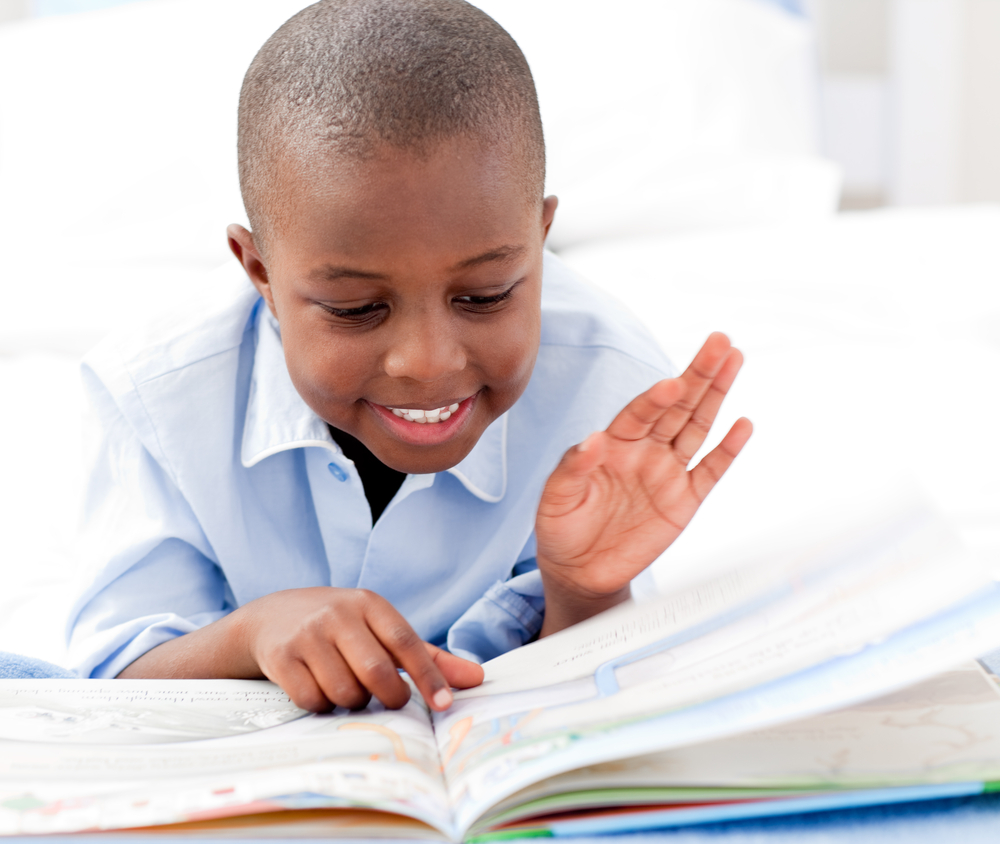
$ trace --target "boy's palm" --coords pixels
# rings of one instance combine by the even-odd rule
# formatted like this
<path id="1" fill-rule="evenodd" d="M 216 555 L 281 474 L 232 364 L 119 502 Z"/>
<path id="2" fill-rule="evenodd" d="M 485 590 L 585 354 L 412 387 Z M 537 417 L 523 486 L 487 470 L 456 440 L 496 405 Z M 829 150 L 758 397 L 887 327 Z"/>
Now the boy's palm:
<path id="1" fill-rule="evenodd" d="M 546 583 L 547 604 L 564 596 L 586 602 L 618 594 L 677 538 L 696 512 L 698 507 L 747 441 L 753 429 L 748 419 L 739 419 L 717 447 L 689 472 L 688 464 L 703 442 L 742 363 L 742 356 L 722 334 L 712 334 L 681 377 L 659 382 L 625 407 L 605 431 L 593 434 L 579 446 L 569 450 L 546 484 L 539 507 L 536 525 L 539 565 Z M 557 607 L 547 606 L 547 617 Z"/>

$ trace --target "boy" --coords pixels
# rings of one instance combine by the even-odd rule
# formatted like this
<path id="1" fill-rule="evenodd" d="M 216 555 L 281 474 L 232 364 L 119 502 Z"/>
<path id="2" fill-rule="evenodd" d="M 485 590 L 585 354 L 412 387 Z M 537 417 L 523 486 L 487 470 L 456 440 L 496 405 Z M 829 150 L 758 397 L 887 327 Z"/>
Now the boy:
<path id="1" fill-rule="evenodd" d="M 459 0 L 324 0 L 293 17 L 264 45 L 248 71 L 241 94 L 238 146 L 241 186 L 252 230 L 230 226 L 230 246 L 252 284 L 217 308 L 94 351 L 83 370 L 98 423 L 84 518 L 87 583 L 70 619 L 71 649 L 83 675 L 132 677 L 268 677 L 305 708 L 362 707 L 374 693 L 387 707 L 401 707 L 410 695 L 396 668 L 405 668 L 431 707 L 445 710 L 457 688 L 481 682 L 480 660 L 564 628 L 629 598 L 629 583 L 674 540 L 751 434 L 743 419 L 697 467 L 687 470 L 742 362 L 724 335 L 712 335 L 682 378 L 663 380 L 671 366 L 634 320 L 542 251 L 557 200 L 543 197 L 544 146 L 533 82 L 520 49 L 488 16 Z"/>

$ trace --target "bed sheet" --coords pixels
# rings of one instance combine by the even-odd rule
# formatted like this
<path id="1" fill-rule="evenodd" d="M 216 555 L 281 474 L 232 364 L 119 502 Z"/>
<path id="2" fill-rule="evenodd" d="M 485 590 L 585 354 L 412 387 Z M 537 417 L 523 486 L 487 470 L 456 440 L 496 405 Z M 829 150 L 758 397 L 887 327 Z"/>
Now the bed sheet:
<path id="1" fill-rule="evenodd" d="M 659 587 L 681 584 L 746 549 L 771 528 L 825 505 L 832 514 L 842 499 L 877 494 L 894 474 L 916 478 L 955 521 L 969 545 L 1000 564 L 1000 439 L 997 435 L 1000 359 L 1000 207 L 851 215 L 825 222 L 676 237 L 598 243 L 565 252 L 564 257 L 641 314 L 677 362 L 686 362 L 709 329 L 727 329 L 747 354 L 747 366 L 724 411 L 724 422 L 746 412 L 758 424 L 754 439 L 686 533 L 654 568 Z M 34 352 L 0 358 L 0 393 L 13 411 L 1 415 L 0 506 L 0 647 L 63 663 L 61 622 L 72 593 L 71 537 L 80 485 L 77 439 L 79 410 L 78 355 Z M 613 837 L 636 844 L 758 844 L 781 841 L 821 844 L 893 842 L 995 842 L 1000 834 L 1000 795 L 727 824 Z M 141 839 L 116 835 L 121 844 Z"/>
<path id="2" fill-rule="evenodd" d="M 674 587 L 726 564 L 789 524 L 834 519 L 839 511 L 917 483 L 953 520 L 969 545 L 1000 567 L 1000 388 L 1000 253 L 1000 206 L 913 212 L 865 213 L 819 222 L 694 235 L 601 242 L 564 252 L 564 257 L 594 281 L 615 293 L 645 319 L 676 363 L 685 364 L 709 330 L 726 329 L 746 354 L 746 366 L 721 414 L 720 427 L 748 414 L 757 426 L 753 439 L 689 528 L 652 570 L 658 588 Z M 35 352 L 0 358 L 0 393 L 16 412 L 0 415 L 2 502 L 0 513 L 0 648 L 63 663 L 61 620 L 73 587 L 70 543 L 80 486 L 78 355 Z M 191 287 L 214 283 L 210 276 L 190 280 Z M 149 302 L 134 305 L 147 316 Z"/>
<path id="3" fill-rule="evenodd" d="M 80 414 L 82 401 L 78 361 L 74 356 L 46 353 L 0 358 L 0 394 L 8 411 L 0 415 L 0 479 L 0 583 L 0 650 L 29 655 L 64 665 L 63 622 L 73 589 L 72 543 L 81 484 Z"/>
<path id="4" fill-rule="evenodd" d="M 648 325 L 677 364 L 685 365 L 710 330 L 726 330 L 746 355 L 746 364 L 720 415 L 719 431 L 743 414 L 755 421 L 755 436 L 688 529 L 653 569 L 660 587 L 674 586 L 732 558 L 750 542 L 821 513 L 828 521 L 894 489 L 918 487 L 951 518 L 970 546 L 1000 567 L 1000 386 L 1000 252 L 1000 206 L 842 215 L 825 222 L 669 238 L 660 237 L 601 242 L 563 252 L 563 257 L 591 280 L 622 298 Z"/>

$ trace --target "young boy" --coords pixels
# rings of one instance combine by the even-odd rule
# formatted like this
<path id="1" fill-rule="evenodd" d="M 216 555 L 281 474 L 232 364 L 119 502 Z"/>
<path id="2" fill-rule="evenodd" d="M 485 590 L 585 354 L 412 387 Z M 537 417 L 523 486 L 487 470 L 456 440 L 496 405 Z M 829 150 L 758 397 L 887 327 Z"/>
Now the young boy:
<path id="1" fill-rule="evenodd" d="M 87 582 L 70 620 L 71 651 L 84 677 L 268 677 L 304 708 L 361 707 L 375 694 L 388 707 L 401 707 L 410 695 L 396 668 L 404 668 L 433 709 L 449 707 L 451 690 L 481 682 L 479 661 L 576 623 L 629 598 L 629 583 L 676 538 L 751 434 L 744 419 L 694 469 L 687 470 L 742 363 L 724 335 L 712 335 L 680 379 L 635 319 L 542 251 L 557 199 L 543 197 L 545 145 L 529 67 L 512 39 L 489 17 L 460 0 L 324 0 L 293 17 L 263 46 L 246 75 L 240 101 L 238 152 L 242 192 L 253 232 L 231 225 L 229 243 L 251 283 L 224 303 L 125 339 L 106 342 L 90 356 L 83 371 L 97 422 L 84 520 Z"/>

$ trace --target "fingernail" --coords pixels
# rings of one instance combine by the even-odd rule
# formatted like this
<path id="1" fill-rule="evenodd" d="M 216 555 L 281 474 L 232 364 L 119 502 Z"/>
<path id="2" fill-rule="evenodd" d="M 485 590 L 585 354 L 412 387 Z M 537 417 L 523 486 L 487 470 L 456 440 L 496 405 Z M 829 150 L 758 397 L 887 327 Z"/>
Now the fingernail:
<path id="1" fill-rule="evenodd" d="M 593 437 L 593 434 L 591 434 L 583 441 L 577 445 L 577 451 L 582 452 L 588 450 L 591 441 Z"/>
<path id="2" fill-rule="evenodd" d="M 435 709 L 439 710 L 443 710 L 449 707 L 453 701 L 453 696 L 450 690 L 445 688 L 442 688 L 433 695 L 432 702 Z"/>

